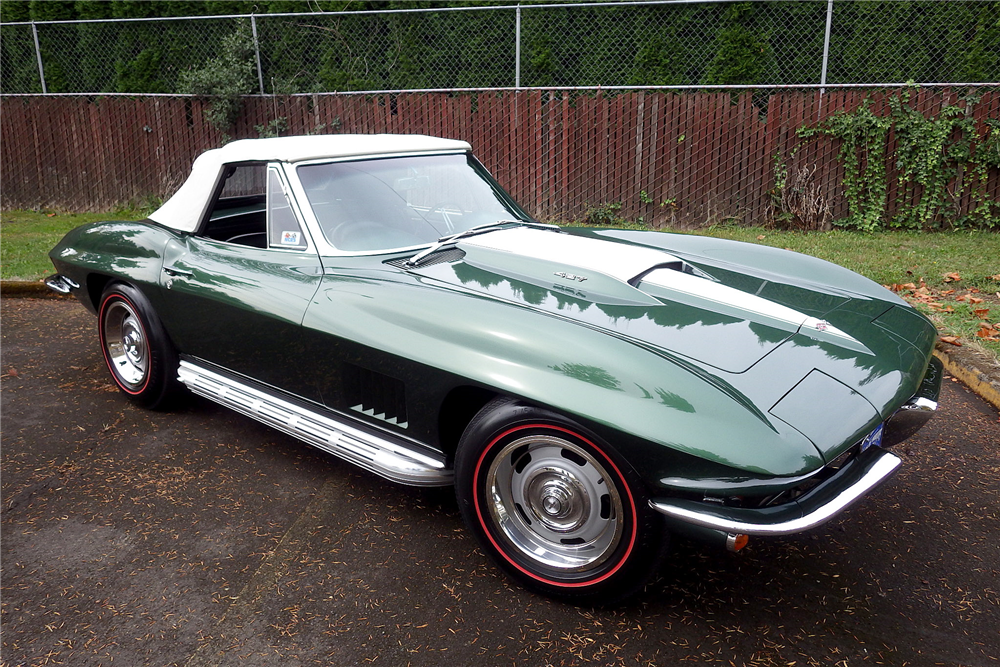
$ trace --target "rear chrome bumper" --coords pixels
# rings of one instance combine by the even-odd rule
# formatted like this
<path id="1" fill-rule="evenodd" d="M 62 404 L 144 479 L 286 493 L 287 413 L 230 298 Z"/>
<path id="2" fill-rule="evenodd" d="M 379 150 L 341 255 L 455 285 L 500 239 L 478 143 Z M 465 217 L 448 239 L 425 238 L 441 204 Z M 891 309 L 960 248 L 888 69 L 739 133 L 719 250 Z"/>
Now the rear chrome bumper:
<path id="1" fill-rule="evenodd" d="M 54 291 L 60 294 L 69 294 L 71 290 L 77 289 L 81 286 L 71 279 L 59 274 L 47 277 L 44 281 L 45 285 Z"/>
<path id="2" fill-rule="evenodd" d="M 670 519 L 732 534 L 759 535 L 781 535 L 801 532 L 825 523 L 847 508 L 890 477 L 902 463 L 898 457 L 878 447 L 873 447 L 846 464 L 836 473 L 794 501 L 773 507 L 757 508 L 728 507 L 685 499 L 652 499 L 650 506 Z"/>

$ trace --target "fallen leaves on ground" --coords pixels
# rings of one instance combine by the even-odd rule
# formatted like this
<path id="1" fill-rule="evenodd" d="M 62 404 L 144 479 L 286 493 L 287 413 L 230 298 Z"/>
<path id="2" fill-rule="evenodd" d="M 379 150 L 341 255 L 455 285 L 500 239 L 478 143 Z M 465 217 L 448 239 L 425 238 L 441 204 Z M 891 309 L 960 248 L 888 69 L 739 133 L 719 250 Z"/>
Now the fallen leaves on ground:
<path id="1" fill-rule="evenodd" d="M 980 322 L 980 328 L 976 333 L 977 337 L 984 340 L 994 342 L 1000 342 L 1000 325 L 994 324 L 987 322 Z"/>
<path id="2" fill-rule="evenodd" d="M 921 279 L 919 286 L 915 283 L 894 284 L 887 287 L 892 291 L 898 293 L 904 297 L 924 303 L 931 309 L 935 311 L 949 313 L 954 312 L 954 308 L 946 305 L 938 300 L 943 296 L 949 296 L 955 293 L 955 290 L 934 290 L 928 287 L 925 282 Z M 961 297 L 957 300 L 962 300 Z"/>
<path id="3" fill-rule="evenodd" d="M 955 308 L 947 302 L 968 304 L 973 319 L 980 320 L 975 336 L 981 341 L 1000 342 L 1000 323 L 989 322 L 990 307 L 981 307 L 986 301 L 978 288 L 958 289 L 951 288 L 938 290 L 927 286 L 924 280 L 920 279 L 919 283 L 910 282 L 885 286 L 913 304 L 921 304 L 931 311 L 946 314 L 956 313 Z M 946 335 L 939 338 L 943 342 L 958 346 L 962 345 L 960 335 Z M 944 274 L 945 283 L 954 283 L 961 280 L 960 275 L 956 272 Z M 998 278 L 999 274 L 989 278 Z M 1000 291 L 996 295 L 1000 299 Z"/>
<path id="4" fill-rule="evenodd" d="M 980 304 L 984 302 L 984 298 L 974 297 L 969 294 L 964 294 L 957 297 L 956 298 L 957 301 L 970 303 L 971 304 Z"/>

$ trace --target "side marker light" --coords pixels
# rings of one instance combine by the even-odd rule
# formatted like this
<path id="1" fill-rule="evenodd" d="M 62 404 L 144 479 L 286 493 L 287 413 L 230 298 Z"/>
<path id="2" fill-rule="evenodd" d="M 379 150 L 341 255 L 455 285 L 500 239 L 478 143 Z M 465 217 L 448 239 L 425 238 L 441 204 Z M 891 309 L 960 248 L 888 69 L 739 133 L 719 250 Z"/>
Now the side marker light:
<path id="1" fill-rule="evenodd" d="M 731 552 L 737 552 L 744 548 L 748 544 L 749 536 L 745 534 L 733 534 L 731 533 L 727 535 L 726 546 L 727 550 Z"/>

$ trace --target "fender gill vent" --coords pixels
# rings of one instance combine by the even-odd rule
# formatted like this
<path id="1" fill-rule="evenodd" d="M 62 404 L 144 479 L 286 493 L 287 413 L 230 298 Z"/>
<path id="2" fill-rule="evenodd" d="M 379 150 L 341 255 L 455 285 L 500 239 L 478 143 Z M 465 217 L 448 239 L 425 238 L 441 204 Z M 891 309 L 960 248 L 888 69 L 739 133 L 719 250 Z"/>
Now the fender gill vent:
<path id="1" fill-rule="evenodd" d="M 421 268 L 431 266 L 442 263 L 449 263 L 458 261 L 464 258 L 466 254 L 465 251 L 454 247 L 443 249 L 430 255 L 421 261 L 415 268 Z M 384 263 L 399 268 L 406 268 L 405 265 L 410 258 L 397 258 Z"/>
<path id="2" fill-rule="evenodd" d="M 345 396 L 350 409 L 405 429 L 408 425 L 406 410 L 404 383 L 398 379 L 351 364 L 345 364 L 343 376 Z"/>

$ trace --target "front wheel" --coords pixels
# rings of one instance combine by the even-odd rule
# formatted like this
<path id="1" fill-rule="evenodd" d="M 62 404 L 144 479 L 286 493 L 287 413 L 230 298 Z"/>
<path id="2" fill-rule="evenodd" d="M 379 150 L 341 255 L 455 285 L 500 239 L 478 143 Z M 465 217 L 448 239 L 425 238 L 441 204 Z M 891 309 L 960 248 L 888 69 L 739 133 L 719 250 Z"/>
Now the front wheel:
<path id="1" fill-rule="evenodd" d="M 118 388 L 137 404 L 150 408 L 162 407 L 173 394 L 177 385 L 176 375 L 178 364 L 177 354 L 158 317 L 144 295 L 137 289 L 129 285 L 118 283 L 108 287 L 102 296 L 98 316 L 99 335 L 104 359 Z"/>
<path id="2" fill-rule="evenodd" d="M 649 579 L 660 561 L 667 540 L 661 519 L 649 508 L 643 486 L 629 466 L 600 438 L 572 421 L 554 413 L 509 399 L 499 399 L 486 406 L 469 425 L 461 440 L 456 457 L 456 491 L 463 516 L 477 538 L 494 560 L 517 580 L 543 593 L 584 603 L 610 603 L 633 593 Z"/>

